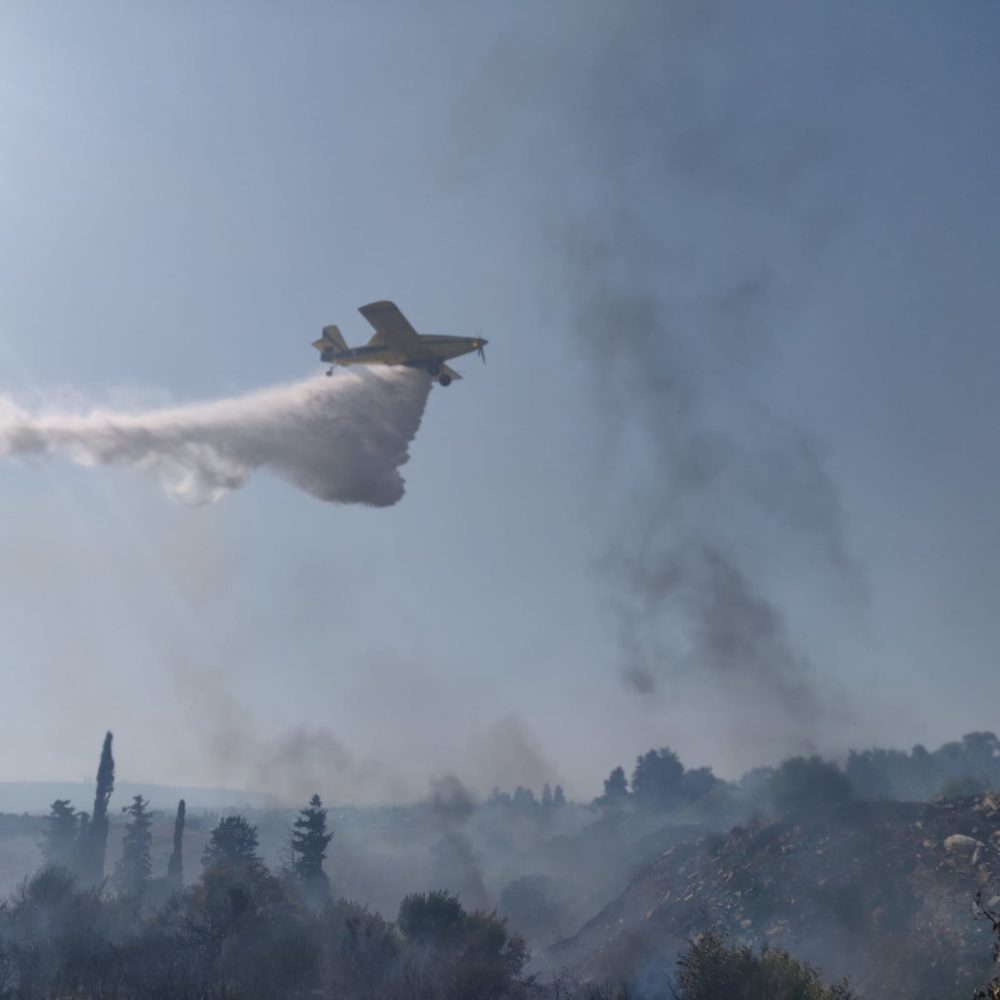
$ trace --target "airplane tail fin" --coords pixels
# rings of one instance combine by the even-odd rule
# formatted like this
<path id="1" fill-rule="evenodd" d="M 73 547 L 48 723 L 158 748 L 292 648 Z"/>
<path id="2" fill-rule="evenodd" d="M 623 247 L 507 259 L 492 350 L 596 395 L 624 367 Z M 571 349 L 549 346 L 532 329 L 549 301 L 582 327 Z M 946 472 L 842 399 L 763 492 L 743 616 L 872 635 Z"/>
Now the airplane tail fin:
<path id="1" fill-rule="evenodd" d="M 313 346 L 322 352 L 347 350 L 347 345 L 339 329 L 336 325 L 330 325 L 323 328 L 322 337 L 313 342 Z"/>
<path id="2" fill-rule="evenodd" d="M 337 350 L 347 350 L 347 345 L 339 329 L 336 325 L 330 325 L 323 328 L 323 339 L 329 342 L 332 347 Z"/>

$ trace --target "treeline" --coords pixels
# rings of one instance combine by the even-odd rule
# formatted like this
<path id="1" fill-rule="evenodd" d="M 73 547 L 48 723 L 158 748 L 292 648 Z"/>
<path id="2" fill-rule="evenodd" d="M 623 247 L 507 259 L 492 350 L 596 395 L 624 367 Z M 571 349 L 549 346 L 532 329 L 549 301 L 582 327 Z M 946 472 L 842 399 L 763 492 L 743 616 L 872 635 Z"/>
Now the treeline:
<path id="1" fill-rule="evenodd" d="M 604 779 L 602 793 L 587 804 L 600 813 L 644 816 L 650 819 L 665 815 L 682 822 L 724 827 L 752 816 L 782 815 L 795 810 L 852 801 L 929 801 L 939 798 L 977 795 L 1000 788 L 1000 739 L 992 732 L 973 732 L 930 752 L 920 744 L 907 751 L 876 748 L 850 752 L 843 764 L 814 755 L 790 757 L 778 765 L 753 768 L 736 781 L 721 780 L 709 767 L 687 768 L 669 747 L 649 750 L 638 756 L 630 772 L 619 765 Z M 569 803 L 561 786 L 545 784 L 538 795 L 531 787 L 519 785 L 511 792 L 495 787 L 485 801 L 463 800 L 465 810 L 484 809 L 486 822 L 502 823 L 505 817 L 526 817 L 543 821 L 556 819 L 566 807 L 585 808 L 578 803 Z"/>
<path id="2" fill-rule="evenodd" d="M 965 735 L 961 740 L 947 743 L 934 752 L 918 744 L 909 753 L 896 750 L 873 749 L 849 755 L 845 770 L 852 789 L 859 798 L 923 801 L 939 797 L 955 797 L 979 794 L 1000 788 L 1000 740 L 991 732 L 976 732 Z"/>
<path id="3" fill-rule="evenodd" d="M 403 898 L 395 924 L 348 900 L 332 900 L 324 862 L 333 833 L 318 794 L 300 811 L 289 832 L 287 863 L 273 873 L 259 857 L 257 829 L 241 814 L 221 817 L 204 849 L 197 879 L 185 886 L 182 856 L 186 806 L 179 802 L 167 872 L 154 877 L 151 859 L 151 814 L 142 795 L 127 806 L 121 858 L 106 875 L 107 809 L 115 781 L 110 732 L 103 743 L 93 813 L 77 812 L 67 800 L 55 800 L 47 821 L 42 845 L 43 865 L 0 909 L 0 1000 L 85 996 L 91 1000 L 209 1000 L 231 998 L 329 997 L 380 1000 L 480 997 L 484 1000 L 519 1000 L 534 983 L 523 974 L 529 951 L 495 914 L 465 911 L 458 898 L 446 892 L 412 893 Z"/>
<path id="4" fill-rule="evenodd" d="M 98 887 L 83 888 L 61 867 L 46 867 L 25 883 L 0 914 L 0 996 L 7 1000 L 79 996 L 94 1000 L 210 1000 L 228 998 L 271 1000 L 294 997 L 367 998 L 386 1000 L 477 997 L 486 1000 L 517 1000 L 530 984 L 523 971 L 528 956 L 525 944 L 492 914 L 466 912 L 456 898 L 446 893 L 413 894 L 403 900 L 395 925 L 347 900 L 327 900 L 317 908 L 298 881 L 269 871 L 253 853 L 252 827 L 235 828 L 241 817 L 228 817 L 213 834 L 213 851 L 196 882 L 153 909 L 144 898 Z"/>
<path id="5" fill-rule="evenodd" d="M 25 884 L 10 905 L 0 911 L 0 996 L 5 1000 L 44 1000 L 71 996 L 105 1000 L 320 1000 L 628 1000 L 627 987 L 581 983 L 562 977 L 544 983 L 524 973 L 529 956 L 524 943 L 493 914 L 467 912 L 457 898 L 445 892 L 411 894 L 402 901 L 395 924 L 346 900 L 328 901 L 318 910 L 308 906 L 290 883 L 273 875 L 250 856 L 213 862 L 192 887 L 176 894 L 159 911 L 147 912 L 137 899 L 82 888 L 61 868 L 45 868 Z M 707 934 L 695 939 L 678 961 L 676 977 L 638 995 L 672 996 L 677 1000 L 755 1000 L 782 996 L 791 1000 L 856 1000 L 846 983 L 826 987 L 813 969 L 780 949 L 752 950 Z"/>
<path id="6" fill-rule="evenodd" d="M 562 808 L 567 804 L 565 794 L 561 785 L 556 784 L 554 789 L 546 782 L 542 789 L 541 796 L 537 798 L 532 788 L 520 785 L 516 786 L 512 794 L 495 787 L 487 801 L 486 805 L 503 809 L 508 808 L 528 814 L 543 813 Z"/>
<path id="7" fill-rule="evenodd" d="M 103 742 L 97 775 L 94 812 L 77 811 L 69 800 L 58 799 L 53 802 L 43 830 L 41 849 L 44 869 L 59 870 L 81 887 L 101 887 L 120 897 L 141 900 L 149 894 L 153 899 L 164 899 L 184 886 L 183 843 L 186 824 L 186 804 L 182 798 L 178 803 L 173 829 L 172 848 L 164 875 L 154 878 L 152 867 L 152 816 L 147 799 L 138 794 L 122 811 L 126 816 L 121 853 L 110 874 L 105 873 L 109 824 L 108 807 L 114 786 L 113 735 L 108 731 Z M 327 812 L 316 794 L 292 823 L 286 851 L 288 858 L 286 875 L 299 886 L 304 898 L 315 906 L 323 905 L 329 896 L 329 881 L 322 865 L 333 833 L 327 831 Z M 213 831 L 201 858 L 204 870 L 223 865 L 259 864 L 257 829 L 239 814 L 222 818 Z"/>
<path id="8" fill-rule="evenodd" d="M 257 828 L 243 815 L 223 816 L 211 831 L 197 873 L 184 872 L 185 806 L 179 802 L 166 870 L 152 871 L 150 810 L 142 795 L 126 806 L 121 856 L 107 871 L 108 808 L 115 780 L 110 732 L 102 745 L 93 811 L 77 812 L 67 800 L 56 800 L 44 824 L 43 865 L 0 909 L 0 1000 L 83 996 L 96 1000 L 330 997 L 354 1000 L 594 1000 L 619 994 L 563 981 L 540 983 L 527 974 L 527 943 L 492 911 L 467 909 L 455 891 L 406 891 L 391 921 L 355 903 L 332 895 L 324 863 L 334 835 L 320 796 L 314 796 L 291 821 L 281 870 L 271 871 L 260 857 Z M 440 875 L 478 865 L 468 823 L 475 811 L 490 835 L 480 841 L 485 858 L 500 851 L 506 865 L 522 859 L 505 846 L 503 816 L 511 816 L 510 829 L 542 832 L 569 874 L 612 854 L 630 868 L 648 824 L 616 820 L 647 817 L 660 828 L 664 816 L 715 817 L 767 808 L 779 812 L 856 798 L 895 797 L 901 788 L 928 797 L 955 789 L 981 791 L 999 784 L 1000 740 L 981 732 L 930 753 L 917 748 L 908 754 L 875 750 L 852 754 L 843 768 L 817 757 L 787 759 L 779 767 L 754 769 L 737 782 L 722 781 L 707 768 L 687 769 L 668 748 L 640 754 L 630 775 L 615 767 L 591 807 L 569 804 L 559 786 L 538 796 L 522 786 L 509 795 L 497 790 L 477 808 L 459 786 L 444 788 L 426 808 L 448 827 L 435 871 Z M 695 940 L 682 958 L 673 983 L 659 984 L 656 995 L 696 998 L 769 996 L 849 998 L 846 986 L 824 987 L 810 968 L 775 950 L 759 954 L 709 937 Z M 501 906 L 516 885 L 532 918 L 553 926 L 567 922 L 550 889 L 562 884 L 556 876 L 515 879 L 504 893 Z M 589 816 L 578 836 L 556 833 L 570 818 Z M 446 885 L 433 876 L 418 886 Z M 611 864 L 610 881 L 620 876 Z"/>
<path id="9" fill-rule="evenodd" d="M 626 808 L 651 813 L 687 812 L 691 819 L 734 818 L 748 812 L 778 813 L 854 800 L 930 801 L 936 798 L 970 796 L 1000 788 L 1000 740 L 991 732 L 975 732 L 930 752 L 918 744 L 909 752 L 876 748 L 851 752 L 843 766 L 817 756 L 788 758 L 776 767 L 755 767 L 736 782 L 720 780 L 709 768 L 687 769 L 669 747 L 640 754 L 629 777 L 622 766 L 614 768 L 604 782 L 604 791 L 592 804 L 610 810 Z"/>

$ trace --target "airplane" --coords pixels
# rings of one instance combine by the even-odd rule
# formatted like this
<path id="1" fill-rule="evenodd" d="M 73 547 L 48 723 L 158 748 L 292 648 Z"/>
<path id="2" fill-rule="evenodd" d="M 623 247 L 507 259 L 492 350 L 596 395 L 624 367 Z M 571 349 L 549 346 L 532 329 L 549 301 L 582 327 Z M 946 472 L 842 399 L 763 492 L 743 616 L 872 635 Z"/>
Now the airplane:
<path id="1" fill-rule="evenodd" d="M 444 387 L 463 377 L 444 361 L 476 351 L 485 364 L 484 347 L 488 341 L 481 338 L 418 334 L 392 301 L 379 301 L 360 307 L 359 311 L 376 331 L 367 345 L 352 348 L 347 345 L 338 327 L 334 325 L 323 327 L 323 336 L 311 345 L 320 351 L 321 361 L 330 365 L 326 373 L 329 377 L 337 365 L 375 364 L 398 365 L 425 370 Z"/>

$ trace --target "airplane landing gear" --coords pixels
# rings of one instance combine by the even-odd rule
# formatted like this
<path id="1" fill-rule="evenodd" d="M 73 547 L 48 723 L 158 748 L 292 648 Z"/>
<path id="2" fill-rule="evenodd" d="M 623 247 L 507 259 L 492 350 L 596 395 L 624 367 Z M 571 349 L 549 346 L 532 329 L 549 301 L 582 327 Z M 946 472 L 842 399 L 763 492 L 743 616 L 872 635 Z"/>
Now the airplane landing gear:
<path id="1" fill-rule="evenodd" d="M 331 366 L 325 373 L 327 377 L 329 377 L 333 375 L 333 370 L 334 370 Z"/>
<path id="2" fill-rule="evenodd" d="M 439 384 L 443 387 L 447 387 L 451 384 L 452 380 L 451 376 L 446 374 L 442 374 L 438 380 Z"/>

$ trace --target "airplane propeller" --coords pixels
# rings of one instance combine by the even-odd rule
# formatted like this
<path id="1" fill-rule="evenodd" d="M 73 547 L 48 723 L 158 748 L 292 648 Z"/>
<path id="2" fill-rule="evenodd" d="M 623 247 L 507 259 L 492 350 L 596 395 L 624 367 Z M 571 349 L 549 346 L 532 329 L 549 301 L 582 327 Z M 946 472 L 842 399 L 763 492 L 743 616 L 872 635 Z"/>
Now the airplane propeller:
<path id="1" fill-rule="evenodd" d="M 484 346 L 487 341 L 482 338 L 482 330 L 481 327 L 477 329 L 477 353 L 485 366 L 485 357 Z"/>
<path id="2" fill-rule="evenodd" d="M 477 353 L 480 358 L 484 364 L 486 363 L 485 358 L 485 354 L 484 347 L 481 343 L 477 348 Z"/>

